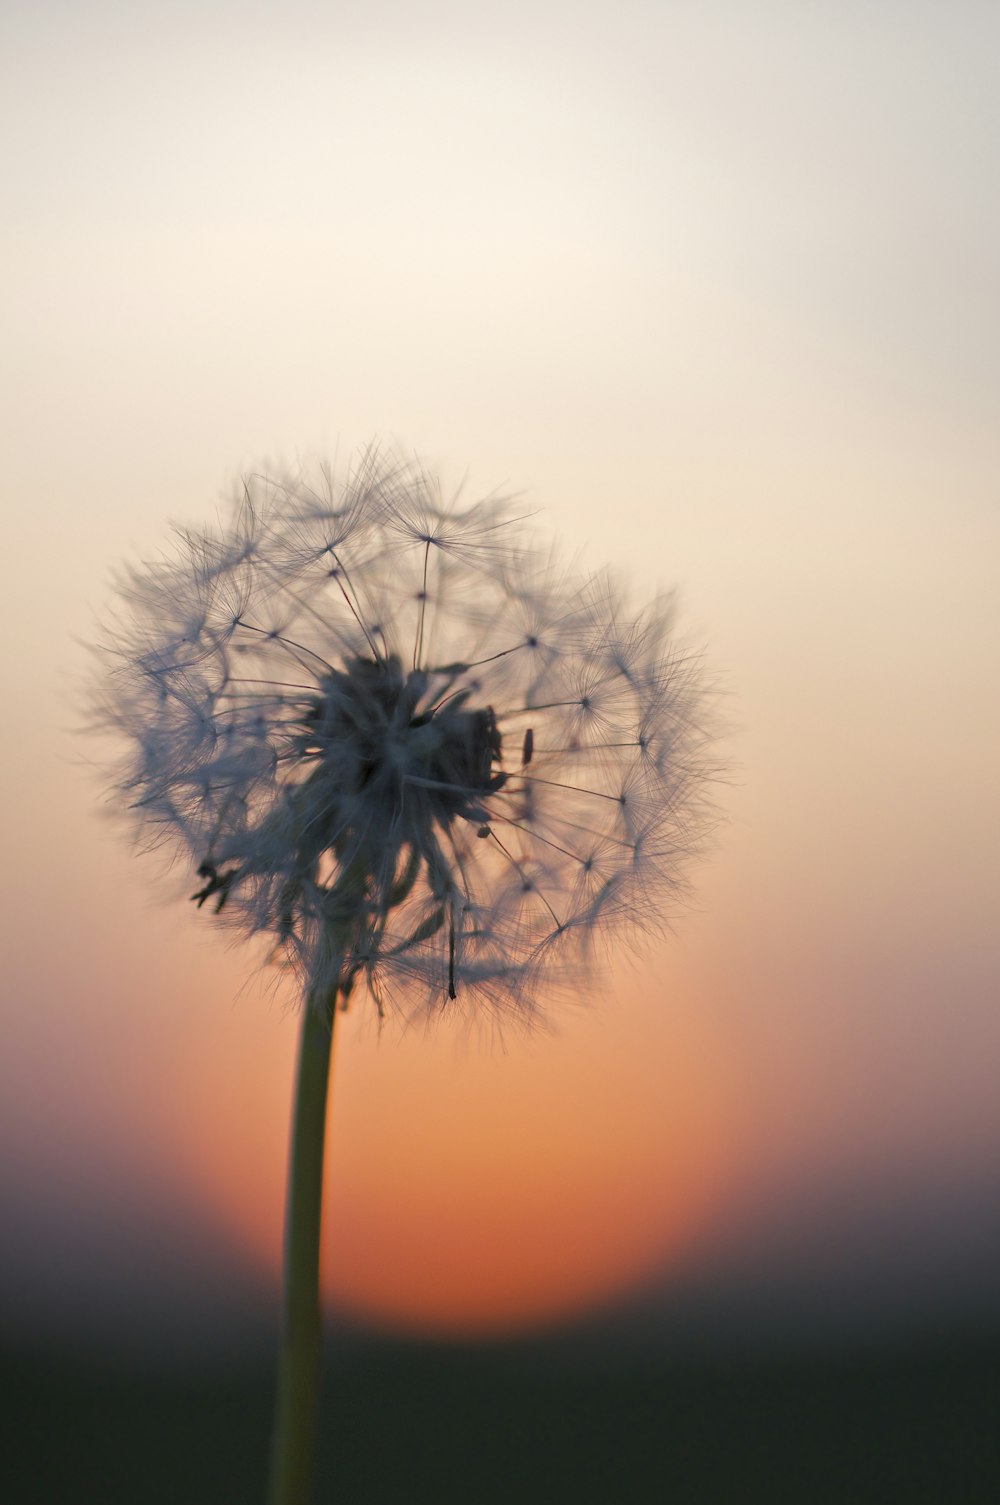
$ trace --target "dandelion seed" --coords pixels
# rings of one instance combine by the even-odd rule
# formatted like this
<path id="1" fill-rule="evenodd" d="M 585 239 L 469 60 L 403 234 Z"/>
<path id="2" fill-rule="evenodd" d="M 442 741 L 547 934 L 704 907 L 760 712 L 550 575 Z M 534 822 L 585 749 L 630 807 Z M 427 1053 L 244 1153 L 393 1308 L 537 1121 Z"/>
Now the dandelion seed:
<path id="1" fill-rule="evenodd" d="M 254 476 L 245 481 L 228 526 L 216 533 L 180 531 L 176 559 L 131 571 L 121 585 L 121 614 L 109 632 L 98 719 L 120 735 L 125 750 L 115 783 L 147 842 L 163 842 L 188 862 L 200 885 L 190 897 L 291 963 L 301 978 L 305 1004 L 288 1217 L 286 1338 L 273 1502 L 305 1499 L 310 1401 L 288 1401 L 294 1375 L 315 1364 L 319 1173 L 332 1018 L 362 984 L 378 1010 L 478 1010 L 527 1016 L 545 987 L 588 964 L 596 937 L 657 924 L 683 887 L 683 867 L 704 818 L 704 697 L 696 663 L 676 649 L 668 604 L 632 614 L 610 576 L 581 580 L 563 574 L 527 537 L 523 520 L 503 498 L 450 507 L 429 475 L 372 446 L 346 479 Z"/>

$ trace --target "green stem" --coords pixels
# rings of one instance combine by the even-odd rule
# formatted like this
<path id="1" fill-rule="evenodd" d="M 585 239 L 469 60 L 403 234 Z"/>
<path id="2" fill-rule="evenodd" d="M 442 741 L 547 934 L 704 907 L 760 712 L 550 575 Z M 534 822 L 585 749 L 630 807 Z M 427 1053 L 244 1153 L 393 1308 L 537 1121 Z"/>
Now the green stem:
<path id="1" fill-rule="evenodd" d="M 321 1334 L 319 1264 L 325 1127 L 336 997 L 324 1004 L 311 995 L 304 1000 L 293 1114 L 285 1222 L 283 1324 L 279 1360 L 277 1396 L 272 1445 L 269 1505 L 309 1505 L 313 1484 L 320 1374 Z"/>

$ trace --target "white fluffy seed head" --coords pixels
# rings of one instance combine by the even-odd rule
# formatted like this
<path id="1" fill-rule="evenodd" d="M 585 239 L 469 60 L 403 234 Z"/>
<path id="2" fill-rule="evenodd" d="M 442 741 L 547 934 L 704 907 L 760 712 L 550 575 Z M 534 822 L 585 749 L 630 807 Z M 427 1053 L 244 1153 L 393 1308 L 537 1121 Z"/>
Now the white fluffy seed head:
<path id="1" fill-rule="evenodd" d="M 263 935 L 295 966 L 314 999 L 347 998 L 361 978 L 379 1007 L 468 1004 L 530 1013 L 543 976 L 549 987 L 590 967 L 595 937 L 647 930 L 667 921 L 684 886 L 683 870 L 706 825 L 706 699 L 698 660 L 678 650 L 668 601 L 631 614 L 612 579 L 568 577 L 528 539 L 510 502 L 494 498 L 461 508 L 447 505 L 432 477 L 373 447 L 346 477 L 253 476 L 243 484 L 228 526 L 215 534 L 181 531 L 175 558 L 131 571 L 119 587 L 122 609 L 103 646 L 98 720 L 121 735 L 125 751 L 115 782 L 148 841 L 162 838 L 191 863 L 200 883 L 193 897 L 252 935 Z"/>

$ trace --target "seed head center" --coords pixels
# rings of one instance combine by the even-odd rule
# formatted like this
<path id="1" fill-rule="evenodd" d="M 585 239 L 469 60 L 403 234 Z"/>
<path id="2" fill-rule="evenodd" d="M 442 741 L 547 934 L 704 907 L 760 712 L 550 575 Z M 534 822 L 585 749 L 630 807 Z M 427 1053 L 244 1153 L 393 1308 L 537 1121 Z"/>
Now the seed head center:
<path id="1" fill-rule="evenodd" d="M 309 715 L 308 750 L 319 759 L 319 774 L 332 818 L 340 830 L 350 828 L 380 842 L 418 841 L 434 826 L 447 826 L 456 816 L 479 823 L 486 818 L 482 800 L 502 786 L 506 776 L 498 770 L 502 741 L 491 708 L 468 708 L 469 691 L 441 693 L 439 675 L 418 669 L 405 674 L 396 656 L 383 661 L 357 659 L 324 677 Z"/>

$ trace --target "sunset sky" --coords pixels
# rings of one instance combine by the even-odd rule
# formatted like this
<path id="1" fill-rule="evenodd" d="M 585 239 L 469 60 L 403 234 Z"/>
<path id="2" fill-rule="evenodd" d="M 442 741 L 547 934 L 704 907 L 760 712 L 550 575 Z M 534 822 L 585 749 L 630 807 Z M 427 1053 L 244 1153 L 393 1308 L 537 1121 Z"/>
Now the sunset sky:
<path id="1" fill-rule="evenodd" d="M 699 1278 L 749 1283 L 781 1270 L 846 1302 L 887 1280 L 928 1306 L 976 1289 L 998 1253 L 1000 706 L 1000 397 L 999 14 L 986 5 L 691 3 L 262 5 L 58 4 L 9 4 L 0 31 L 3 545 L 5 873 L 0 1186 L 11 1226 L 0 1254 L 0 1324 L 67 1330 L 219 1315 L 204 1292 L 276 1291 L 295 1023 L 291 996 L 254 977 L 251 963 L 103 818 L 98 746 L 79 735 L 87 650 L 118 564 L 168 546 L 169 521 L 209 521 L 245 468 L 352 451 L 378 434 L 411 449 L 469 495 L 512 488 L 585 565 L 615 564 L 641 593 L 678 585 L 684 633 L 705 649 L 728 726 L 720 833 L 698 871 L 696 902 L 639 964 L 623 957 L 577 1006 L 553 1005 L 548 1032 L 382 1031 L 359 999 L 336 1043 L 325 1259 L 332 1308 L 387 1331 L 456 1335 L 533 1331 L 645 1291 L 653 1303 Z"/>

